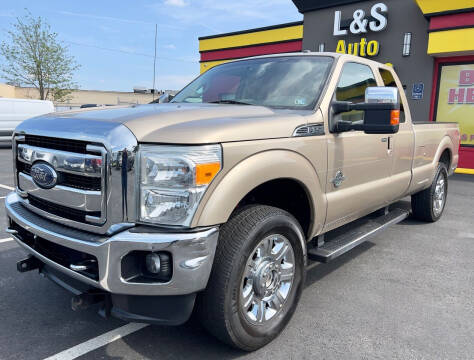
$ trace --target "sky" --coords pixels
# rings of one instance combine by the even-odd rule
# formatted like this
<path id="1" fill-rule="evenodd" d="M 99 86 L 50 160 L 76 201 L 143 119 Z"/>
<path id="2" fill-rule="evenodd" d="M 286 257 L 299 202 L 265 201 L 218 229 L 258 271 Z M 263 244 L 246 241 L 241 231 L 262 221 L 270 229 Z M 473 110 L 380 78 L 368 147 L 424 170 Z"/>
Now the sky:
<path id="1" fill-rule="evenodd" d="M 41 16 L 51 25 L 52 29 L 81 66 L 74 77 L 80 89 L 115 91 L 131 91 L 136 85 L 152 88 L 155 24 L 158 24 L 156 78 L 156 89 L 178 90 L 199 74 L 198 37 L 303 20 L 291 0 L 149 0 L 118 1 L 102 0 L 59 1 L 55 0 L 0 0 L 0 42 L 8 40 L 7 32 L 17 16 L 24 16 L 26 8 L 35 16 Z M 4 81 L 0 75 L 0 83 Z"/>

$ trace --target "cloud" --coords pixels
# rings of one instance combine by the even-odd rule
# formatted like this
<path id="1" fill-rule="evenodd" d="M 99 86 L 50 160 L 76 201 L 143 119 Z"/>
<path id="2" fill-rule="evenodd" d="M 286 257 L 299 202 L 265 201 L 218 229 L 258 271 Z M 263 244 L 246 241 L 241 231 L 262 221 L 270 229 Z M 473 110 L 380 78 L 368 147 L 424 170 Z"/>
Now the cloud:
<path id="1" fill-rule="evenodd" d="M 55 11 L 58 13 L 62 15 L 80 17 L 97 20 L 102 20 L 120 22 L 134 24 L 139 24 L 154 25 L 154 23 L 142 21 L 140 20 L 121 18 L 97 15 L 84 13 L 80 13 L 60 10 L 61 11 Z"/>
<path id="2" fill-rule="evenodd" d="M 256 27 L 276 24 L 287 21 L 294 21 L 301 18 L 293 4 L 288 0 L 249 0 L 229 1 L 203 0 L 162 0 L 146 6 L 150 8 L 162 19 L 170 19 L 174 25 L 180 25 L 184 28 L 189 28 L 197 26 L 203 27 L 213 33 L 223 32 L 249 27 Z M 173 11 L 162 4 L 176 6 Z"/>
<path id="3" fill-rule="evenodd" d="M 164 48 L 172 50 L 175 50 L 176 48 L 177 47 L 173 44 L 168 44 L 164 46 Z"/>
<path id="4" fill-rule="evenodd" d="M 188 3 L 183 0 L 165 0 L 164 3 L 165 5 L 170 6 L 180 7 L 184 7 L 188 5 Z"/>

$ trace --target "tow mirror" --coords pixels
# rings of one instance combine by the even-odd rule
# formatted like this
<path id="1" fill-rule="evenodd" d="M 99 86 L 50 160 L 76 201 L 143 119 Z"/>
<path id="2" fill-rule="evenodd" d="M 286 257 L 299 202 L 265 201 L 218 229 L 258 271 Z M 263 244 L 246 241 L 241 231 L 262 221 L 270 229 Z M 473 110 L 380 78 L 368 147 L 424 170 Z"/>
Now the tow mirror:
<path id="1" fill-rule="evenodd" d="M 340 120 L 335 125 L 335 132 L 343 132 L 353 130 L 361 130 L 368 134 L 391 134 L 399 132 L 400 112 L 400 103 L 398 89 L 391 87 L 368 87 L 365 92 L 365 103 L 354 104 L 347 102 L 336 101 L 332 103 L 333 114 L 337 114 L 354 110 L 364 111 L 364 118 L 363 122 L 355 122 Z"/>

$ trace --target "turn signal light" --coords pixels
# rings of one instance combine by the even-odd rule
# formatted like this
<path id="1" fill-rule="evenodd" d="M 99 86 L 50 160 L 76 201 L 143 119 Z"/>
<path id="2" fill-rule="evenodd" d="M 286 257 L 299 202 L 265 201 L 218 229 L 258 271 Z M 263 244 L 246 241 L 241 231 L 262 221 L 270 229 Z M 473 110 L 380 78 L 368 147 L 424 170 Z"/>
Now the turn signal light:
<path id="1" fill-rule="evenodd" d="M 220 170 L 220 163 L 210 163 L 206 164 L 200 164 L 196 165 L 196 185 L 206 185 L 210 183 Z"/>
<path id="2" fill-rule="evenodd" d="M 390 124 L 393 126 L 399 125 L 400 121 L 400 110 L 392 110 L 391 113 L 390 120 Z"/>

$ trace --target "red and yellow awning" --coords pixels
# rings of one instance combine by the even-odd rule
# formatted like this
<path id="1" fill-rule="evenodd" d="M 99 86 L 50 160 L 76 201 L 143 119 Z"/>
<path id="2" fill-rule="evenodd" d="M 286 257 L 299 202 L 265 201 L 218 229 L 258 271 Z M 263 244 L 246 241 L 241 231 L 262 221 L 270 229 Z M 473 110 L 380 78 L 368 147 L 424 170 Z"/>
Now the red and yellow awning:
<path id="1" fill-rule="evenodd" d="M 217 65 L 231 60 L 253 56 L 281 53 L 294 52 L 302 51 L 303 25 L 302 21 L 294 23 L 284 24 L 269 27 L 254 29 L 238 32 L 199 38 L 199 49 L 201 56 L 201 73 Z"/>
<path id="2" fill-rule="evenodd" d="M 437 56 L 458 55 L 467 55 L 474 54 L 474 13 L 473 8 L 474 4 L 473 0 L 415 0 L 425 16 L 430 18 L 428 54 Z"/>

